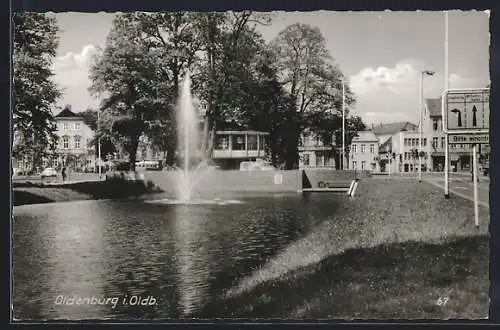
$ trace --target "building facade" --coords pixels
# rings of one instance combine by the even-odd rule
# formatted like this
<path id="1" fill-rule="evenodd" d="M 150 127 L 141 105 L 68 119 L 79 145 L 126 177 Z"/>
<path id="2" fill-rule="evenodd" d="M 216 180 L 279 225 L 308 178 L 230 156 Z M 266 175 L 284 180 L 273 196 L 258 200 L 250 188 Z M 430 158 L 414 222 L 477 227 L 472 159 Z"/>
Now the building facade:
<path id="1" fill-rule="evenodd" d="M 372 172 L 376 172 L 380 171 L 379 145 L 379 141 L 372 131 L 360 131 L 353 139 L 350 146 L 349 151 L 348 163 L 349 167 L 348 169 L 355 170 L 366 170 Z"/>
<path id="2" fill-rule="evenodd" d="M 83 117 L 73 112 L 70 109 L 66 108 L 54 117 L 56 122 L 57 128 L 56 134 L 58 138 L 56 151 L 53 157 L 49 157 L 44 160 L 44 167 L 51 167 L 60 168 L 64 165 L 76 171 L 88 171 L 94 170 L 96 163 L 96 156 L 95 149 L 91 142 L 94 137 L 94 132 L 84 122 Z"/>
<path id="3" fill-rule="evenodd" d="M 299 168 L 310 168 L 321 167 L 336 168 L 335 154 L 334 149 L 335 145 L 326 143 L 321 138 L 321 137 L 311 132 L 305 131 L 300 136 L 298 151 L 299 151 Z"/>

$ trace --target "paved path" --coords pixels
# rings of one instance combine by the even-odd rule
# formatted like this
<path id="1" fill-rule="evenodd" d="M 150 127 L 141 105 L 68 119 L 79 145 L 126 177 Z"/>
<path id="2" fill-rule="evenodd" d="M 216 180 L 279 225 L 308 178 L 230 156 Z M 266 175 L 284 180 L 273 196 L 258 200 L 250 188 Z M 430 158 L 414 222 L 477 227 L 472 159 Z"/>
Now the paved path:
<path id="1" fill-rule="evenodd" d="M 473 183 L 470 175 L 458 175 L 450 176 L 449 181 L 449 192 L 453 194 L 469 200 L 473 200 Z M 479 205 L 489 208 L 489 188 L 490 182 L 489 178 L 481 177 L 478 186 L 478 199 Z M 430 176 L 424 175 L 423 180 L 440 188 L 443 189 L 443 195 L 444 193 L 444 175 L 440 177 L 434 176 Z"/>

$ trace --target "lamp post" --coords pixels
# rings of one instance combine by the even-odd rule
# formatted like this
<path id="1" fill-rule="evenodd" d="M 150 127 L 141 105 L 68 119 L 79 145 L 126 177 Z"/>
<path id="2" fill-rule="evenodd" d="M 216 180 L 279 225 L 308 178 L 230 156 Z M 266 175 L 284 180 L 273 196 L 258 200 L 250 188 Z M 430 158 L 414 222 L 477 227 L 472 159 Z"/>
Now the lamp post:
<path id="1" fill-rule="evenodd" d="M 446 91 L 449 87 L 449 20 L 448 11 L 445 11 L 445 38 L 444 42 L 445 54 L 445 85 L 444 87 Z M 446 199 L 450 198 L 449 197 L 449 141 L 448 134 L 445 134 L 445 164 L 444 168 L 445 174 L 445 185 L 444 194 Z M 444 102 L 444 100 L 441 101 Z"/>
<path id="2" fill-rule="evenodd" d="M 425 75 L 432 76 L 434 73 L 434 71 L 427 70 L 421 71 L 420 77 L 419 98 L 419 150 L 418 154 L 419 162 L 418 179 L 420 183 L 422 180 L 422 156 L 421 154 L 423 150 L 422 150 L 423 128 L 422 130 L 423 120 L 423 79 Z"/>
<path id="3" fill-rule="evenodd" d="M 341 169 L 344 170 L 345 158 L 345 84 L 343 80 L 342 81 L 342 152 Z"/>
<path id="4" fill-rule="evenodd" d="M 98 94 L 97 99 L 97 123 L 98 129 L 97 127 L 98 139 L 98 166 L 99 180 L 101 180 L 101 152 L 100 133 L 100 98 Z"/>

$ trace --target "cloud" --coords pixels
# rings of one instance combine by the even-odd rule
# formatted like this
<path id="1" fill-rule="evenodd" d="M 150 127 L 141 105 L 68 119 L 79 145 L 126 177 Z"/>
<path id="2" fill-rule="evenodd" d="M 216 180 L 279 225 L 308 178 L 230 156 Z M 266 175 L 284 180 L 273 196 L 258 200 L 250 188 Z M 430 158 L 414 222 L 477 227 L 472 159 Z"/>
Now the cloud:
<path id="1" fill-rule="evenodd" d="M 76 54 L 72 52 L 69 52 L 63 56 L 57 57 L 54 63 L 54 69 L 58 71 L 61 70 L 61 71 L 75 69 L 75 68 L 82 69 L 87 69 L 91 63 L 93 55 L 97 54 L 97 49 L 94 45 L 90 44 L 91 45 L 85 45 L 80 52 L 81 53 Z"/>
<path id="2" fill-rule="evenodd" d="M 88 92 L 91 82 L 89 78 L 89 70 L 93 57 L 97 53 L 97 49 L 94 45 L 90 44 L 84 46 L 78 53 L 70 52 L 56 58 L 53 64 L 54 80 L 63 90 L 63 95 L 60 101 L 61 104 L 71 104 L 75 111 L 80 111 L 93 104 L 91 97 Z"/>
<path id="3" fill-rule="evenodd" d="M 417 123 L 419 103 L 419 95 L 420 75 L 423 70 L 433 70 L 417 59 L 407 59 L 397 63 L 392 67 L 386 67 L 382 66 L 374 68 L 370 67 L 364 68 L 350 78 L 350 86 L 357 99 L 356 107 L 353 112 L 363 118 L 368 124 L 375 123 L 402 121 L 411 121 Z M 436 71 L 435 75 L 424 77 L 424 98 L 439 97 L 444 89 L 444 74 Z M 449 88 L 484 88 L 489 82 L 479 81 L 471 77 L 465 77 L 457 73 L 451 73 L 449 77 Z"/>

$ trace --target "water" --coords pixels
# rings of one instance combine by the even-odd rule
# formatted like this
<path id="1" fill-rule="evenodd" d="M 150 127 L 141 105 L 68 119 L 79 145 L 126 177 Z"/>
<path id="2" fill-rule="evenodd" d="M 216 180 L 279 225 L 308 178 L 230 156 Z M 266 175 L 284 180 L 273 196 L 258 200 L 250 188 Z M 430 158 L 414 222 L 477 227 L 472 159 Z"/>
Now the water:
<path id="1" fill-rule="evenodd" d="M 207 174 L 206 160 L 202 158 L 198 150 L 198 139 L 199 131 L 198 129 L 199 117 L 193 103 L 193 99 L 191 93 L 191 82 L 189 72 L 187 72 L 182 85 L 179 96 L 177 117 L 178 137 L 178 149 L 183 161 L 183 165 L 181 170 L 177 171 L 177 178 L 176 182 L 177 198 L 184 203 L 190 203 L 192 193 L 201 177 Z M 192 169 L 194 163 L 196 166 Z"/>
<path id="2" fill-rule="evenodd" d="M 242 195 L 217 197 L 210 203 L 203 199 L 186 206 L 174 200 L 152 197 L 150 201 L 87 201 L 15 207 L 14 212 L 14 232 L 13 241 L 14 283 L 13 290 L 15 318 L 40 320 L 55 319 L 153 319 L 203 317 L 227 317 L 232 312 L 226 307 L 218 307 L 229 291 L 247 279 L 260 280 L 255 272 L 275 264 L 280 254 L 295 250 L 288 265 L 308 259 L 301 255 L 311 253 L 311 243 L 328 246 L 327 242 L 307 238 L 314 232 L 324 232 L 320 227 L 323 222 L 335 223 L 333 216 L 341 202 L 330 195 L 319 195 L 308 200 L 297 194 L 262 195 L 260 196 Z M 138 305 L 124 302 L 139 296 L 146 306 Z M 65 305 L 71 297 L 81 298 L 80 305 Z M 307 248 L 301 248 L 304 240 L 309 241 Z M 95 303 L 100 298 L 102 304 Z"/>

